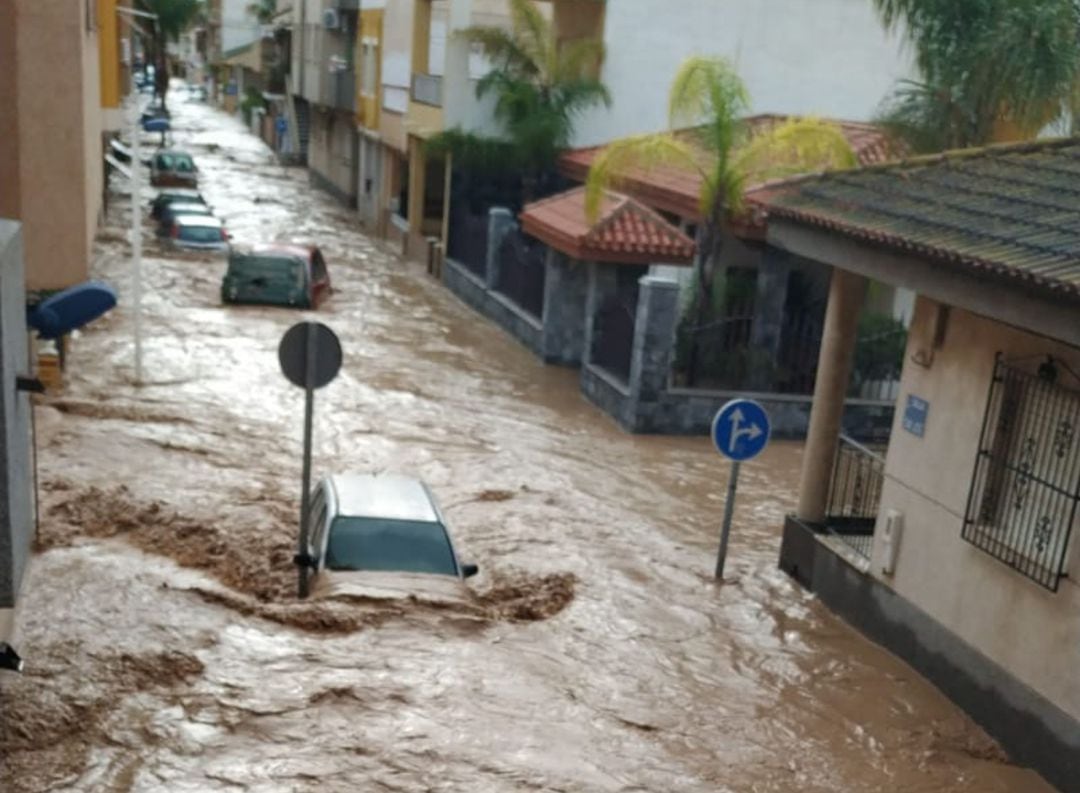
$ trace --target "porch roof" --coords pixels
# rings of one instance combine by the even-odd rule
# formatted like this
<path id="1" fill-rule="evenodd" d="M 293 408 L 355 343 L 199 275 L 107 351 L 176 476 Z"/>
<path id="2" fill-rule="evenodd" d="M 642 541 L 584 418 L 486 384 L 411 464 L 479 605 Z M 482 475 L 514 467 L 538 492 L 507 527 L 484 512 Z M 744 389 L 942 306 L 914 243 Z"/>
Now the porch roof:
<path id="1" fill-rule="evenodd" d="M 664 164 L 645 169 L 634 169 L 629 172 L 620 189 L 651 207 L 689 219 L 700 220 L 701 175 L 690 169 L 671 164 Z M 861 122 L 833 120 L 848 141 L 862 166 L 885 162 L 896 157 L 896 146 L 879 126 Z M 571 150 L 563 153 L 558 160 L 559 171 L 566 177 L 581 182 L 585 181 L 592 163 L 603 149 L 602 145 Z M 752 135 L 765 131 L 785 121 L 787 117 L 774 114 L 761 114 L 744 119 Z M 761 225 L 762 216 L 749 217 L 750 225 Z M 689 136 L 693 130 L 680 130 L 676 135 Z M 748 189 L 753 190 L 756 185 L 751 178 Z M 707 165 L 708 155 L 703 154 L 703 165 Z"/>
<path id="2" fill-rule="evenodd" d="M 655 212 L 624 195 L 608 192 L 603 200 L 598 218 L 594 224 L 587 221 L 585 209 L 585 189 L 580 187 L 526 206 L 520 216 L 523 230 L 552 248 L 574 259 L 632 264 L 673 264 L 688 265 L 694 260 L 695 242 Z"/>
<path id="3" fill-rule="evenodd" d="M 977 276 L 997 276 L 1072 300 L 1080 299 L 1080 138 L 990 147 L 916 158 L 890 165 L 800 179 L 772 187 L 754 197 L 774 217 L 921 258 L 950 265 Z"/>

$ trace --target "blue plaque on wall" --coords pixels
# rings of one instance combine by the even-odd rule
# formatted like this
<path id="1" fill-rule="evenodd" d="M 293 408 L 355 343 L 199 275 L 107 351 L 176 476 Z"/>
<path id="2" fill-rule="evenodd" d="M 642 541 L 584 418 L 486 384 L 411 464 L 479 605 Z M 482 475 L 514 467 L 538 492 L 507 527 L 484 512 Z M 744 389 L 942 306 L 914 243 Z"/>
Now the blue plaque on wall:
<path id="1" fill-rule="evenodd" d="M 924 436 L 929 406 L 929 402 L 909 393 L 903 417 L 903 429 L 918 437 Z"/>

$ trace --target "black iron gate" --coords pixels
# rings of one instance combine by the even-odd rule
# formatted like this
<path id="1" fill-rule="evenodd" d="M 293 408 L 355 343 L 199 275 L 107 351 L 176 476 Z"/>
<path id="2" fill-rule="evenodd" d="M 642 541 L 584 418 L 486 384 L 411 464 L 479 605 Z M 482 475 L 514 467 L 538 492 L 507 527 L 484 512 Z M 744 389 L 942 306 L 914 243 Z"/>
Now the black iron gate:
<path id="1" fill-rule="evenodd" d="M 517 229 L 506 232 L 496 252 L 499 264 L 496 290 L 511 300 L 528 313 L 538 319 L 542 317 L 544 304 L 547 246 Z"/>
<path id="2" fill-rule="evenodd" d="M 1067 549 L 1080 498 L 1080 444 L 1077 437 L 1080 420 L 1080 392 L 1058 385 L 1059 369 L 1049 358 L 1034 375 L 998 359 L 990 391 L 962 535 L 964 539 L 1045 587 L 1055 592 L 1063 575 Z"/>
<path id="3" fill-rule="evenodd" d="M 606 297 L 598 308 L 593 323 L 591 358 L 592 363 L 625 382 L 629 381 L 636 321 L 640 278 L 645 268 L 623 267 L 616 272 L 616 289 Z"/>

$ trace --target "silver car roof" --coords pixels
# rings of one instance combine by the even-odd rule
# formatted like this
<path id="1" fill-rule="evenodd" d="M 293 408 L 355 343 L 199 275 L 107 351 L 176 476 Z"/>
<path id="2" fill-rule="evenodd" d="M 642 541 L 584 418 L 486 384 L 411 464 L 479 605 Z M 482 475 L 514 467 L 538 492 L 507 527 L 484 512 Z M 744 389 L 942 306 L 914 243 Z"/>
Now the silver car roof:
<path id="1" fill-rule="evenodd" d="M 354 517 L 366 517 L 429 522 L 440 522 L 432 497 L 424 484 L 419 480 L 401 475 L 387 474 L 374 475 L 352 474 L 340 474 L 328 478 L 334 492 L 338 515 Z"/>
<path id="2" fill-rule="evenodd" d="M 222 227 L 222 221 L 218 218 L 207 215 L 199 215 L 181 214 L 175 217 L 175 221 L 178 225 L 187 226 Z"/>

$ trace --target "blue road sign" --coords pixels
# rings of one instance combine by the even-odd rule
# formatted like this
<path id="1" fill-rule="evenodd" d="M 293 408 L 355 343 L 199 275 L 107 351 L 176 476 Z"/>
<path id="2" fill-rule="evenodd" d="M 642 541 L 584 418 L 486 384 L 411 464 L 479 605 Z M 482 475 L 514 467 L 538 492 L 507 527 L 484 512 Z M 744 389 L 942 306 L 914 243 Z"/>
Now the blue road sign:
<path id="1" fill-rule="evenodd" d="M 758 455 L 765 447 L 769 440 L 771 429 L 768 416 L 762 406 L 753 400 L 743 399 L 736 399 L 728 402 L 717 412 L 712 425 L 712 439 L 718 451 L 723 455 L 736 462 L 746 461 Z"/>
<path id="2" fill-rule="evenodd" d="M 903 419 L 902 426 L 908 432 L 920 438 L 924 436 L 928 416 L 929 402 L 909 393 Z"/>

